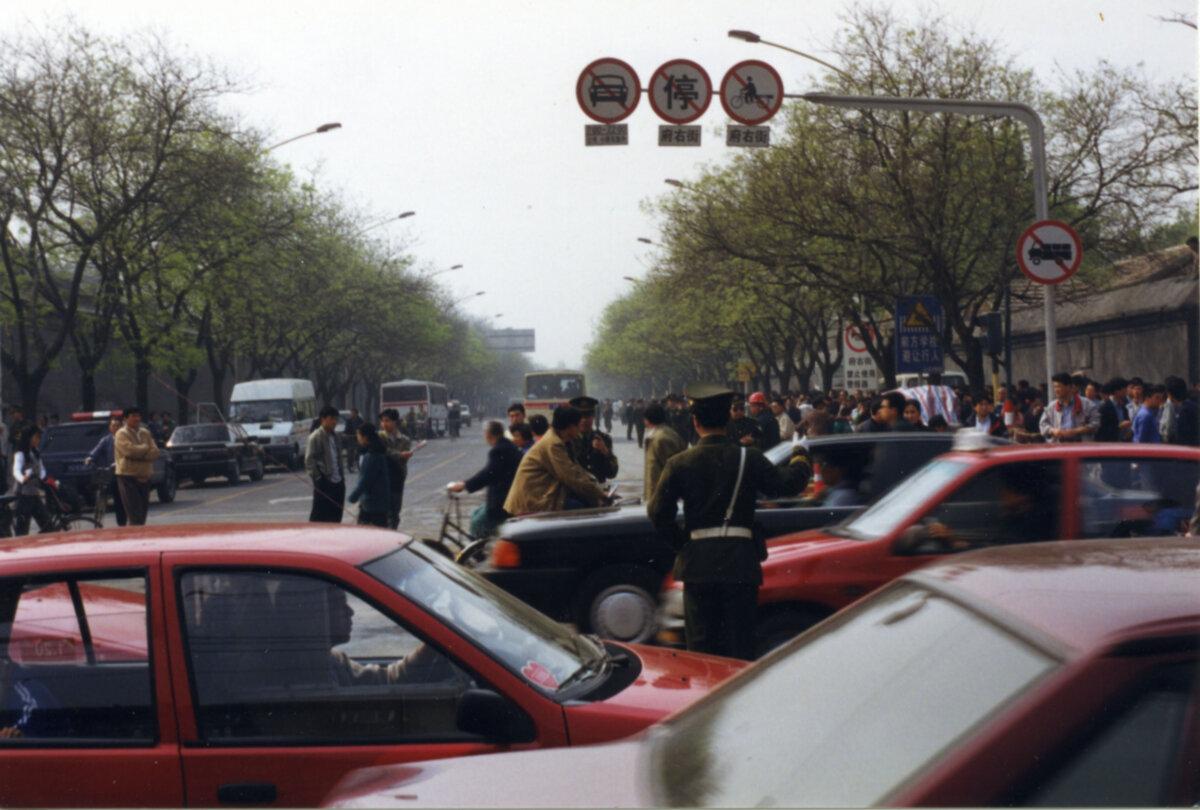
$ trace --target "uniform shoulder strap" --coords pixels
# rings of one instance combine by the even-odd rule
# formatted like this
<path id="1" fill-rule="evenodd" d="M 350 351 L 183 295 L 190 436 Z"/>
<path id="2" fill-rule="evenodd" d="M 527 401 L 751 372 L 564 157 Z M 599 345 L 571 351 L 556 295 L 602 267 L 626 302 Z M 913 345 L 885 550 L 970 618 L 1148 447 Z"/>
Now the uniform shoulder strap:
<path id="1" fill-rule="evenodd" d="M 730 501 L 724 517 L 724 524 L 728 525 L 731 520 L 743 477 L 746 460 L 747 450 L 744 446 L 740 448 L 738 473 Z"/>

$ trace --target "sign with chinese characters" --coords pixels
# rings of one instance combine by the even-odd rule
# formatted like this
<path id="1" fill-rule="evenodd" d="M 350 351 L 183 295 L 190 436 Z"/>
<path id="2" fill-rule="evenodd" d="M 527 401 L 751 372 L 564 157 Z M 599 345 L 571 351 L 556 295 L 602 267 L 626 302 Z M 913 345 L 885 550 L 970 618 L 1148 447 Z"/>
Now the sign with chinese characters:
<path id="1" fill-rule="evenodd" d="M 1050 285 L 1062 283 L 1075 274 L 1081 264 L 1083 251 L 1080 237 L 1070 225 L 1056 220 L 1043 220 L 1033 224 L 1018 238 L 1017 257 L 1019 266 L 1023 273 L 1033 281 L 1041 284 Z"/>
<path id="2" fill-rule="evenodd" d="M 622 145 L 628 145 L 628 124 L 593 124 L 585 125 L 585 146 Z"/>
<path id="3" fill-rule="evenodd" d="M 852 391 L 859 390 L 867 391 L 878 388 L 880 374 L 876 362 L 867 354 L 849 354 L 844 357 L 842 364 L 835 372 L 831 381 L 834 387 L 844 388 Z"/>
<path id="4" fill-rule="evenodd" d="M 925 373 L 943 370 L 944 358 L 940 338 L 944 322 L 944 314 L 940 301 L 933 296 L 911 296 L 896 298 L 895 315 L 895 333 L 896 373 Z"/>
<path id="5" fill-rule="evenodd" d="M 770 145 L 770 126 L 744 126 L 731 124 L 726 126 L 726 146 L 753 147 L 765 147 Z"/>
<path id="6" fill-rule="evenodd" d="M 730 118 L 747 126 L 757 126 L 770 120 L 780 109 L 784 95 L 783 81 L 777 71 L 767 63 L 756 60 L 746 60 L 735 65 L 725 74 L 720 86 L 721 103 Z"/>
<path id="7" fill-rule="evenodd" d="M 535 352 L 535 329 L 510 329 L 493 330 L 485 335 L 485 345 L 490 349 L 496 351 L 521 352 Z"/>
<path id="8" fill-rule="evenodd" d="M 641 86 L 636 72 L 626 62 L 613 58 L 601 58 L 584 67 L 577 81 L 576 93 L 578 102 L 584 113 L 594 120 L 603 124 L 614 124 L 628 117 L 638 105 L 641 95 Z"/>
<path id="9" fill-rule="evenodd" d="M 657 68 L 649 82 L 649 104 L 661 118 L 670 124 L 687 124 L 701 117 L 711 103 L 712 95 L 712 84 L 709 75 L 698 63 L 684 59 L 674 59 Z"/>
<path id="10" fill-rule="evenodd" d="M 701 133 L 702 127 L 698 125 L 659 125 L 659 146 L 701 146 Z"/>

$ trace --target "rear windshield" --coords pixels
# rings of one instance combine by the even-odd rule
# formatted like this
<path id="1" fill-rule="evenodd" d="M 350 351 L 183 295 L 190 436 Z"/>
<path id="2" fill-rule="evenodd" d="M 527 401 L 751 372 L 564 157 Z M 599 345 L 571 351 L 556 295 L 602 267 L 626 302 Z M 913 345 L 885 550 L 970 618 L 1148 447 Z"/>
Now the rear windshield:
<path id="1" fill-rule="evenodd" d="M 385 385 L 382 389 L 382 396 L 384 404 L 419 402 L 427 402 L 427 390 L 425 385 Z"/>
<path id="2" fill-rule="evenodd" d="M 210 442 L 224 442 L 229 440 L 228 428 L 222 424 L 208 424 L 204 425 L 190 425 L 177 427 L 169 440 L 168 444 L 173 446 L 187 443 Z"/>
<path id="3" fill-rule="evenodd" d="M 108 431 L 107 422 L 96 422 L 71 425 L 53 426 L 45 430 L 41 445 L 41 453 L 89 453 Z"/>

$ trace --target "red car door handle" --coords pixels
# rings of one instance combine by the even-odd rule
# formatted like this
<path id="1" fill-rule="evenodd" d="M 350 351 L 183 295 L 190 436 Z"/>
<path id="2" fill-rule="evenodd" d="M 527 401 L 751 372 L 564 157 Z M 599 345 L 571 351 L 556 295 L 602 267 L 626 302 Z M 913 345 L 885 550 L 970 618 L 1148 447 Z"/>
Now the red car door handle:
<path id="1" fill-rule="evenodd" d="M 277 798 L 277 790 L 276 785 L 269 783 L 233 783 L 219 786 L 217 793 L 218 801 L 224 804 L 245 805 L 273 803 Z"/>

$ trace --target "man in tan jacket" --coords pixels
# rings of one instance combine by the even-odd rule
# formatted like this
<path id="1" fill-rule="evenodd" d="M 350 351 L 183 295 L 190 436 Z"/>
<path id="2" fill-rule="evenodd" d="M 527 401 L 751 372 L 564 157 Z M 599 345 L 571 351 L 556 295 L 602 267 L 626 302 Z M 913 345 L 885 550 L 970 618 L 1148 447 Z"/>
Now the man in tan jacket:
<path id="1" fill-rule="evenodd" d="M 584 506 L 598 506 L 607 500 L 604 490 L 586 470 L 571 459 L 567 449 L 567 443 L 577 438 L 580 432 L 581 411 L 571 406 L 561 406 L 553 412 L 552 426 L 540 440 L 536 442 L 522 458 L 504 505 L 504 511 L 512 516 L 545 511 L 559 511 L 569 508 L 568 498 Z"/>
<path id="2" fill-rule="evenodd" d="M 644 483 L 644 502 L 649 502 L 667 461 L 673 456 L 688 449 L 687 444 L 675 429 L 666 424 L 667 415 L 664 407 L 658 403 L 652 403 L 645 408 L 644 419 L 647 430 L 645 450 Z"/>
<path id="3" fill-rule="evenodd" d="M 128 525 L 145 525 L 148 508 L 150 487 L 150 479 L 153 473 L 153 462 L 158 458 L 160 451 L 150 431 L 141 425 L 142 415 L 140 409 L 135 406 L 124 410 L 125 426 L 116 432 L 114 440 L 115 470 L 119 493 L 125 508 Z"/>

